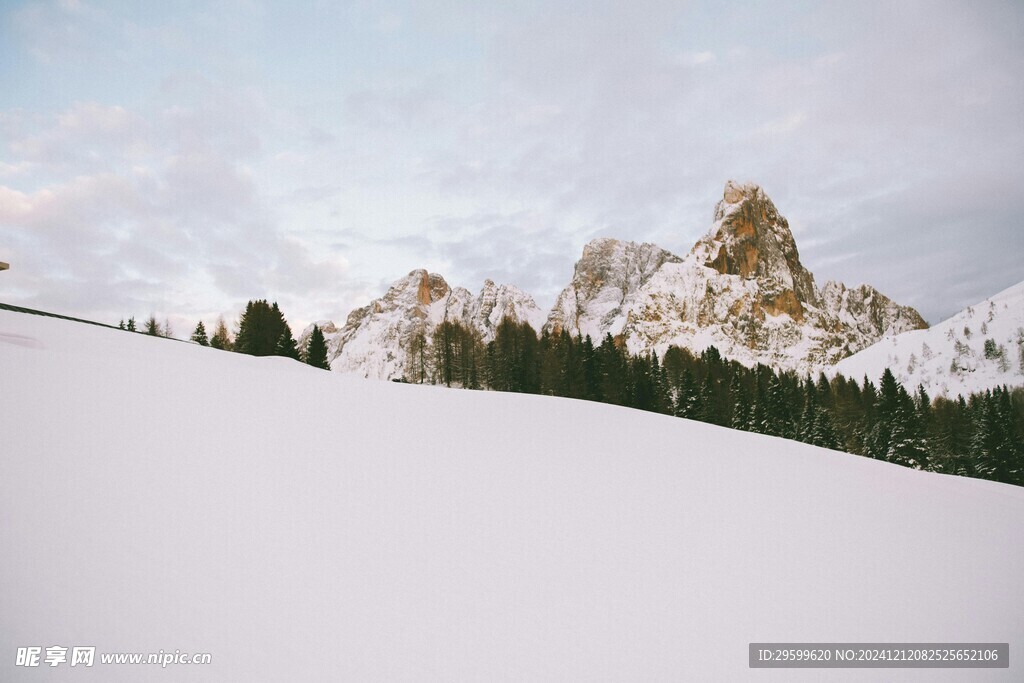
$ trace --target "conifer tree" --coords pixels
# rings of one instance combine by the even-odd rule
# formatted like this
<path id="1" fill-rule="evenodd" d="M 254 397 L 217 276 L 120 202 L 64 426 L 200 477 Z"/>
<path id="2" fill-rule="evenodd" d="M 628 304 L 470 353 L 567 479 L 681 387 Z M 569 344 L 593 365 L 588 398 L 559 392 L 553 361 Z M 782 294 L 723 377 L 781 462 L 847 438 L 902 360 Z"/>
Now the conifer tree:
<path id="1" fill-rule="evenodd" d="M 289 327 L 286 324 L 279 335 L 275 350 L 275 355 L 286 357 L 295 360 L 300 360 L 300 356 L 297 347 L 297 343 L 292 335 Z"/>
<path id="2" fill-rule="evenodd" d="M 765 408 L 765 433 L 786 438 L 794 438 L 796 434 L 795 421 L 792 416 L 792 406 L 782 378 L 774 372 L 766 368 L 769 375 Z"/>
<path id="3" fill-rule="evenodd" d="M 628 368 L 625 355 L 619 348 L 609 332 L 597 350 L 601 372 L 600 392 L 605 402 L 620 405 L 627 405 L 629 399 L 627 391 L 628 377 Z"/>
<path id="4" fill-rule="evenodd" d="M 130 316 L 126 325 L 126 329 L 133 332 L 137 331 L 137 327 L 136 322 L 134 316 Z"/>
<path id="5" fill-rule="evenodd" d="M 290 329 L 277 303 L 270 304 L 265 300 L 249 300 L 239 323 L 239 330 L 234 343 L 234 350 L 239 352 L 257 356 L 281 355 L 298 360 L 298 352 Z"/>
<path id="6" fill-rule="evenodd" d="M 693 419 L 697 419 L 698 409 L 699 390 L 692 373 L 687 366 L 682 372 L 678 389 L 677 391 L 674 415 L 678 417 Z"/>
<path id="7" fill-rule="evenodd" d="M 325 339 L 322 332 L 318 326 L 314 324 L 305 352 L 306 363 L 314 367 L 326 370 L 330 370 L 330 366 L 327 357 L 328 351 Z"/>
<path id="8" fill-rule="evenodd" d="M 203 321 L 199 321 L 194 331 L 191 336 L 191 341 L 195 342 L 202 346 L 208 346 L 210 344 Z"/>
<path id="9" fill-rule="evenodd" d="M 695 410 L 695 418 L 703 422 L 714 423 L 718 422 L 718 417 L 715 407 L 715 395 L 713 381 L 709 371 L 701 381 L 698 389 Z"/>
<path id="10" fill-rule="evenodd" d="M 734 429 L 749 431 L 751 430 L 751 408 L 749 398 L 738 373 L 734 373 L 730 382 L 729 389 L 729 394 L 732 407 L 732 413 L 730 426 Z"/>
<path id="11" fill-rule="evenodd" d="M 819 411 L 816 400 L 817 396 L 815 391 L 811 390 L 807 390 L 806 384 L 804 387 L 804 405 L 801 413 L 797 430 L 797 438 L 804 443 L 814 444 L 815 426 Z"/>
<path id="12" fill-rule="evenodd" d="M 583 398 L 594 401 L 602 401 L 601 386 L 601 369 L 592 338 L 588 335 L 582 340 L 581 358 L 583 377 Z"/>
<path id="13" fill-rule="evenodd" d="M 824 448 L 835 449 L 840 449 L 841 445 L 828 412 L 824 410 L 819 410 L 814 419 L 814 424 L 811 443 Z"/>
<path id="14" fill-rule="evenodd" d="M 145 334 L 153 336 L 162 336 L 160 327 L 154 315 L 151 315 L 147 320 L 145 324 Z"/>

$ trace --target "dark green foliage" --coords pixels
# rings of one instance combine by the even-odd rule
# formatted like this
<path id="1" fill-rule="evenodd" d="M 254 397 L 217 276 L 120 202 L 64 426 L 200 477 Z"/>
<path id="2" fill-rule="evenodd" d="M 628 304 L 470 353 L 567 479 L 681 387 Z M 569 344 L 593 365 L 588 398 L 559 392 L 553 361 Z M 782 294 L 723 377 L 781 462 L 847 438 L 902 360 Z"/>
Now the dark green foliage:
<path id="1" fill-rule="evenodd" d="M 751 431 L 752 427 L 752 413 L 749 390 L 744 385 L 739 373 L 732 373 L 729 388 L 729 397 L 732 408 L 730 426 L 735 429 Z"/>
<path id="2" fill-rule="evenodd" d="M 203 321 L 199 321 L 194 331 L 191 336 L 191 341 L 195 342 L 202 346 L 208 346 L 210 344 Z"/>
<path id="3" fill-rule="evenodd" d="M 305 351 L 305 362 L 311 366 L 326 370 L 330 370 L 330 366 L 328 360 L 328 351 L 325 339 L 322 332 L 318 326 L 314 325 L 308 342 Z"/>
<path id="4" fill-rule="evenodd" d="M 134 332 L 137 331 L 137 327 L 136 322 L 134 316 L 133 316 L 128 319 L 126 326 L 126 330 Z"/>
<path id="5" fill-rule="evenodd" d="M 506 317 L 498 325 L 494 340 L 488 343 L 484 358 L 488 383 L 493 390 L 529 393 L 540 393 L 540 343 L 535 331 L 527 322 L 518 323 Z"/>
<path id="6" fill-rule="evenodd" d="M 1022 444 L 1019 411 L 1015 411 L 1010 393 L 1005 386 L 976 396 L 972 404 L 974 411 L 974 433 L 971 445 L 976 465 L 977 476 L 1024 486 L 1024 448 Z"/>
<path id="7" fill-rule="evenodd" d="M 234 343 L 234 351 L 256 356 L 280 355 L 298 360 L 299 356 L 294 338 L 288 325 L 276 302 L 271 305 L 265 300 L 249 300 L 239 324 L 239 331 Z"/>
<path id="8" fill-rule="evenodd" d="M 278 338 L 274 355 L 282 356 L 290 358 L 294 360 L 301 360 L 296 341 L 292 335 L 290 328 L 285 324 Z"/>
<path id="9" fill-rule="evenodd" d="M 155 316 L 151 315 L 145 323 L 144 331 L 146 335 L 157 336 L 162 336 L 162 332 Z"/>

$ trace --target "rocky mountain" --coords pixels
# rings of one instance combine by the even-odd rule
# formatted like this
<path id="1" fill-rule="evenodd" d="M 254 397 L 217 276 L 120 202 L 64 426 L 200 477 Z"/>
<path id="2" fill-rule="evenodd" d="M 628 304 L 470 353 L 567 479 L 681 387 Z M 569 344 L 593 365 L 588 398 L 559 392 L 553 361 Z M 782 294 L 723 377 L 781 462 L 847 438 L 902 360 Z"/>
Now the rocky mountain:
<path id="1" fill-rule="evenodd" d="M 888 338 L 841 361 L 834 367 L 834 372 L 859 379 L 865 375 L 877 382 L 885 368 L 890 368 L 898 380 L 910 389 L 922 384 L 932 396 L 943 395 L 950 397 L 981 391 L 1003 385 L 1024 386 L 1024 281 L 962 311 L 929 329 L 911 331 Z"/>
<path id="2" fill-rule="evenodd" d="M 517 288 L 486 281 L 478 296 L 461 287 L 451 288 L 441 276 L 420 269 L 395 282 L 382 297 L 351 313 L 341 329 L 329 321 L 322 322 L 333 369 L 383 379 L 403 376 L 413 342 L 423 339 L 429 342 L 437 325 L 446 320 L 458 321 L 478 332 L 485 343 L 491 340 L 503 316 L 530 323 L 535 329 L 591 336 L 596 344 L 609 334 L 632 352 L 663 352 L 672 344 L 700 351 L 713 343 L 724 356 L 748 364 L 760 362 L 780 368 L 813 373 L 865 348 L 885 336 L 928 327 L 916 310 L 898 305 L 868 285 L 851 289 L 840 283 L 828 282 L 819 290 L 811 273 L 803 266 L 787 220 L 758 185 L 729 182 L 715 208 L 713 225 L 684 258 L 653 245 L 602 238 L 586 244 L 569 283 L 545 317 L 531 297 Z M 302 344 L 308 337 L 309 327 L 299 339 Z"/>
<path id="3" fill-rule="evenodd" d="M 418 340 L 429 343 L 437 326 L 446 320 L 456 321 L 478 332 L 485 343 L 493 339 L 497 326 L 504 317 L 527 322 L 539 330 L 546 316 L 530 296 L 514 286 L 496 284 L 488 278 L 477 296 L 462 287 L 451 288 L 442 276 L 419 269 L 394 282 L 383 296 L 350 313 L 344 326 L 339 329 L 331 320 L 316 323 L 324 333 L 333 370 L 358 374 L 368 378 L 387 379 L 402 377 L 406 371 L 409 354 Z M 299 345 L 305 346 L 312 331 L 312 324 L 300 334 Z"/>
<path id="4" fill-rule="evenodd" d="M 566 329 L 572 334 L 589 334 L 596 342 L 609 333 L 632 352 L 663 351 L 673 344 L 699 351 L 713 344 L 726 356 L 751 365 L 759 361 L 779 368 L 809 372 L 825 367 L 892 334 L 928 326 L 914 309 L 900 306 L 867 285 L 850 290 L 840 283 L 829 282 L 819 291 L 812 275 L 802 264 L 788 223 L 759 186 L 729 182 L 716 206 L 713 225 L 684 259 L 651 245 L 604 239 L 588 243 L 575 269 L 573 280 L 560 295 L 545 325 L 550 332 Z"/>
<path id="5" fill-rule="evenodd" d="M 629 312 L 635 307 L 640 293 L 655 273 L 666 263 L 679 263 L 680 258 L 652 244 L 628 242 L 607 238 L 592 240 L 584 248 L 582 257 L 576 264 L 572 281 L 559 295 L 547 319 L 546 327 L 549 331 L 558 332 L 565 328 L 573 334 L 589 335 L 598 342 L 608 331 L 621 329 Z"/>

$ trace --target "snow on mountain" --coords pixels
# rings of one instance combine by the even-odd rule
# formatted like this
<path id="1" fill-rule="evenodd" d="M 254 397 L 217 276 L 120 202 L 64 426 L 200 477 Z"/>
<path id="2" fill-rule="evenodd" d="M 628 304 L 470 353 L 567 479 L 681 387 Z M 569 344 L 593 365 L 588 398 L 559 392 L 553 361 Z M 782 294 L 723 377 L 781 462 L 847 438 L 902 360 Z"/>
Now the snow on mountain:
<path id="1" fill-rule="evenodd" d="M 584 247 L 583 256 L 576 264 L 572 281 L 560 294 L 547 319 L 548 329 L 556 332 L 566 328 L 572 335 L 590 335 L 598 344 L 607 332 L 621 329 L 646 284 L 663 264 L 681 261 L 678 257 L 652 244 L 627 242 L 606 238 L 592 240 Z"/>
<path id="2" fill-rule="evenodd" d="M 912 308 L 899 306 L 867 285 L 851 290 L 830 281 L 820 293 L 811 274 L 802 264 L 788 223 L 760 187 L 752 184 L 739 185 L 729 180 L 715 210 L 713 226 L 684 259 L 651 245 L 602 239 L 587 244 L 569 286 L 562 292 L 546 323 L 549 330 L 567 329 L 571 334 L 589 334 L 596 342 L 608 333 L 622 340 L 631 352 L 663 351 L 673 344 L 699 352 L 713 343 L 725 356 L 750 365 L 759 362 L 782 368 L 812 373 L 874 343 L 885 334 L 926 327 L 924 320 Z"/>
<path id="3" fill-rule="evenodd" d="M 881 337 L 928 326 L 914 309 L 898 305 L 866 284 L 854 289 L 829 281 L 819 292 L 812 274 L 802 265 L 788 222 L 758 185 L 728 182 L 715 209 L 713 226 L 684 259 L 652 244 L 601 238 L 587 243 L 570 281 L 546 316 L 521 289 L 487 280 L 477 296 L 462 288 L 450 288 L 441 276 L 420 269 L 395 282 L 384 296 L 351 313 L 342 329 L 325 330 L 332 369 L 378 379 L 398 378 L 406 374 L 411 346 L 424 340 L 429 344 L 436 326 L 445 320 L 457 321 L 477 331 L 485 343 L 491 340 L 502 317 L 528 322 L 536 329 L 590 336 L 597 344 L 608 334 L 625 343 L 630 352 L 664 351 L 672 344 L 698 352 L 713 344 L 727 357 L 751 365 L 758 362 L 803 373 L 816 372 L 876 342 Z M 306 344 L 311 326 L 300 335 L 299 344 Z"/>
<path id="4" fill-rule="evenodd" d="M 866 375 L 876 382 L 886 368 L 890 368 L 897 379 L 910 389 L 922 384 L 932 396 L 943 395 L 950 397 L 981 391 L 1005 384 L 1009 386 L 1024 386 L 1024 281 L 953 316 L 929 329 L 906 332 L 891 336 L 837 364 L 832 372 L 859 379 Z"/>
<path id="5" fill-rule="evenodd" d="M 543 311 L 539 308 L 531 297 L 515 286 L 507 285 L 496 285 L 492 280 L 487 279 L 477 297 L 471 302 L 462 322 L 480 333 L 484 343 L 493 340 L 498 325 L 506 317 L 519 322 L 527 322 L 536 330 L 540 330 L 546 317 Z"/>
<path id="6" fill-rule="evenodd" d="M 154 337 L 0 310 L 0 545 L 5 560 L 0 564 L 0 680 L 34 680 L 67 671 L 15 666 L 17 647 L 96 646 L 96 664 L 63 674 L 80 681 L 424 680 L 893 680 L 894 671 L 748 670 L 749 641 L 1009 642 L 1013 652 L 1023 644 L 1024 488 L 911 470 L 802 444 L 613 406 L 557 398 L 361 381 L 280 358 L 254 358 Z M 100 664 L 102 653 L 176 651 L 212 654 L 210 665 L 170 665 L 157 676 L 143 666 Z M 409 282 L 428 315 L 446 299 L 429 276 Z M 900 670 L 899 679 L 963 681 L 972 672 Z M 986 672 L 985 680 L 1019 680 L 1019 663 Z M 977 335 L 989 312 L 977 309 L 970 323 Z"/>
<path id="7" fill-rule="evenodd" d="M 330 321 L 319 324 L 328 345 L 328 357 L 334 370 L 376 379 L 401 378 L 405 373 L 410 352 L 417 340 L 429 343 L 437 326 L 446 320 L 458 322 L 478 332 L 485 343 L 493 339 L 497 326 L 504 317 L 528 322 L 539 330 L 545 315 L 531 297 L 514 286 L 496 284 L 488 278 L 476 297 L 462 287 L 451 288 L 442 276 L 421 269 L 410 272 L 407 276 L 396 281 L 383 296 L 350 313 L 345 325 L 340 330 Z M 300 334 L 299 344 L 304 347 L 312 331 L 312 324 Z"/>

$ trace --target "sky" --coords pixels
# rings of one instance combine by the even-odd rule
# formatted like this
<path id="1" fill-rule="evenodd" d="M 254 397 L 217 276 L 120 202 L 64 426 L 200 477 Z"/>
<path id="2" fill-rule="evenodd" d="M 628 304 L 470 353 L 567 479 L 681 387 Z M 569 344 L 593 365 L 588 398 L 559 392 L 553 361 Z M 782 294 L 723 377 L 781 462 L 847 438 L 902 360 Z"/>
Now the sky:
<path id="1" fill-rule="evenodd" d="M 802 259 L 819 282 L 868 283 L 935 323 L 1024 279 L 1024 6 L 1015 2 L 831 2 L 539 1 L 331 2 L 5 2 L 0 3 L 0 260 L 12 264 L 0 277 L 0 301 L 108 322 L 156 315 L 184 338 L 199 320 L 236 319 L 249 299 L 277 300 L 296 332 L 312 320 L 342 320 L 411 270 L 424 267 L 476 292 L 486 278 L 523 287 L 546 309 L 569 281 L 584 244 L 597 236 L 647 242 L 684 255 L 707 230 L 727 179 L 760 184 L 790 222 Z"/>

